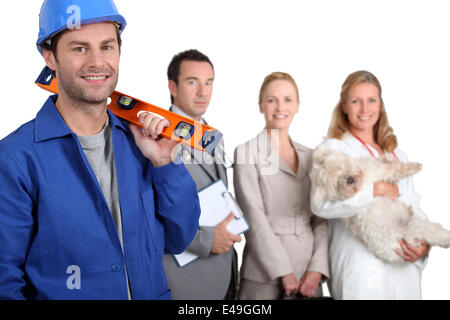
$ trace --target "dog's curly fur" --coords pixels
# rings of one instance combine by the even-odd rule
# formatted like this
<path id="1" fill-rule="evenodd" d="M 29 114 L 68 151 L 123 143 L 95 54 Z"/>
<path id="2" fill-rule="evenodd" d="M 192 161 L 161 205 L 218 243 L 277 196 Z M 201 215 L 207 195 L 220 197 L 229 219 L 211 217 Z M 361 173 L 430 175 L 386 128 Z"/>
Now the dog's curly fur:
<path id="1" fill-rule="evenodd" d="M 348 225 L 355 235 L 359 237 L 372 253 L 381 259 L 398 265 L 405 262 L 393 249 L 401 249 L 398 240 L 403 238 L 409 243 L 414 244 L 415 239 L 424 240 L 431 246 L 450 247 L 450 232 L 440 225 L 418 217 L 413 214 L 412 208 L 398 201 L 394 201 L 387 197 L 376 197 L 372 205 L 355 215 L 347 219 Z M 383 181 L 391 183 L 396 183 L 400 180 L 416 173 L 421 170 L 422 164 L 411 162 L 404 163 L 400 161 L 393 155 L 386 155 L 376 158 L 352 158 L 342 152 L 329 149 L 321 145 L 313 153 L 313 163 L 310 175 L 313 188 L 312 201 L 316 206 L 326 201 L 342 201 L 352 197 L 366 184 L 371 184 L 378 181 Z"/>

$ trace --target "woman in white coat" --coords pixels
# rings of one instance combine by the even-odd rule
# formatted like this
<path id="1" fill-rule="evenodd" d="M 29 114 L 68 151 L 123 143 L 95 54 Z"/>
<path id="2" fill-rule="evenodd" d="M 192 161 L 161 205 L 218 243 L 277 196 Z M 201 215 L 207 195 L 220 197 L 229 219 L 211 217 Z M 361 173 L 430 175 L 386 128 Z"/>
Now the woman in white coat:
<path id="1" fill-rule="evenodd" d="M 346 226 L 344 218 L 350 217 L 365 207 L 370 205 L 376 196 L 386 196 L 412 206 L 415 215 L 425 216 L 419 207 L 419 196 L 414 190 L 412 176 L 400 181 L 396 186 L 382 181 L 364 187 L 352 198 L 339 202 L 327 201 L 316 206 L 312 205 L 312 211 L 318 216 L 329 219 L 330 235 L 329 253 L 330 257 L 330 289 L 332 297 L 336 299 L 421 299 L 421 274 L 426 263 L 426 259 L 430 246 L 422 241 L 412 245 L 400 239 L 401 250 L 397 252 L 406 262 L 401 265 L 393 265 L 376 258 L 356 236 Z M 342 87 L 340 100 L 334 111 L 328 133 L 328 137 L 322 144 L 331 149 L 341 151 L 352 157 L 377 157 L 385 153 L 392 153 L 402 161 L 407 161 L 405 154 L 397 148 L 397 141 L 392 129 L 389 125 L 381 93 L 381 87 L 376 77 L 367 71 L 358 71 L 348 76 Z M 316 191 L 312 186 L 311 195 Z"/>
<path id="2" fill-rule="evenodd" d="M 250 228 L 246 235 L 246 244 L 244 249 L 239 294 L 239 299 L 278 299 L 283 295 L 297 297 L 298 292 L 305 297 L 321 296 L 321 281 L 328 279 L 328 226 L 326 220 L 316 217 L 311 213 L 309 201 L 310 183 L 308 172 L 311 168 L 312 150 L 293 141 L 289 135 L 289 127 L 299 107 L 298 90 L 294 80 L 289 74 L 277 72 L 266 77 L 261 87 L 259 101 L 261 113 L 265 116 L 266 128 L 255 138 L 237 147 L 235 152 L 234 183 L 237 200 L 250 224 Z"/>

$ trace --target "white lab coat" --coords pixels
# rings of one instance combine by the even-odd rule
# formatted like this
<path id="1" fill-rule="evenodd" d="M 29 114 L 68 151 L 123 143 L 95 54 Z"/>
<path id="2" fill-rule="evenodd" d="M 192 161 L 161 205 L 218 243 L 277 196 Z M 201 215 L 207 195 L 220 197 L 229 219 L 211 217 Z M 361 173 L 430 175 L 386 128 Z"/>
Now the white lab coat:
<path id="1" fill-rule="evenodd" d="M 345 219 L 357 213 L 360 209 L 368 206 L 373 200 L 373 185 L 366 185 L 353 197 L 344 201 L 338 202 L 327 201 L 316 206 L 311 202 L 311 208 L 313 213 L 320 217 L 329 219 L 329 256 L 331 276 L 329 282 L 330 292 L 333 298 L 338 299 L 421 299 L 421 275 L 427 261 L 427 257 L 419 259 L 416 263 L 406 263 L 399 266 L 387 263 L 375 257 L 366 247 L 352 232 L 346 225 Z M 335 139 L 326 139 L 321 143 L 331 149 L 341 151 L 352 157 L 371 157 L 370 153 L 362 143 L 350 134 L 346 133 L 341 140 Z M 398 199 L 407 205 L 411 205 L 415 214 L 421 216 L 426 217 L 419 207 L 419 196 L 414 190 L 412 177 L 399 181 L 398 185 L 400 194 Z M 406 162 L 407 158 L 403 152 L 396 148 L 395 153 L 401 161 Z M 368 145 L 375 156 L 378 156 L 378 152 Z M 310 192 L 314 192 L 314 186 Z"/>

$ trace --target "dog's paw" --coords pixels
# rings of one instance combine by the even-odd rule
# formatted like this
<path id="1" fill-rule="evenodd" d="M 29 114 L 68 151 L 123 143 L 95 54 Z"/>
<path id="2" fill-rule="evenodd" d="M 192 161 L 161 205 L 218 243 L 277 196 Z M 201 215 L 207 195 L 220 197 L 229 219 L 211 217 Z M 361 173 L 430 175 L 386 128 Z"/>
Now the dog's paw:
<path id="1" fill-rule="evenodd" d="M 413 162 L 408 164 L 410 165 L 410 171 L 415 173 L 419 172 L 422 168 L 422 164 L 421 163 Z"/>
<path id="2" fill-rule="evenodd" d="M 410 162 L 406 163 L 403 163 L 403 170 L 401 170 L 404 176 L 410 176 L 418 172 L 422 169 L 422 164 L 415 162 Z"/>
<path id="3" fill-rule="evenodd" d="M 391 183 L 397 183 L 398 181 L 399 180 L 413 175 L 420 171 L 422 167 L 422 164 L 415 162 L 408 162 L 406 163 L 399 163 L 395 166 L 390 168 L 390 176 L 384 181 Z"/>

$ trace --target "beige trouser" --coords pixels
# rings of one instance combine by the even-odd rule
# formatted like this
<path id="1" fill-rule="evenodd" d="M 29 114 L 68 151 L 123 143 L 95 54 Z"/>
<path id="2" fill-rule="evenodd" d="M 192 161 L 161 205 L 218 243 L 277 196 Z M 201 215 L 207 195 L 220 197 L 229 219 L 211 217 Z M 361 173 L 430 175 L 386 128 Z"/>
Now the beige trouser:
<path id="1" fill-rule="evenodd" d="M 272 300 L 279 299 L 283 289 L 281 283 L 264 283 L 256 282 L 251 280 L 243 279 L 241 278 L 239 289 L 239 294 L 238 296 L 240 300 Z"/>

